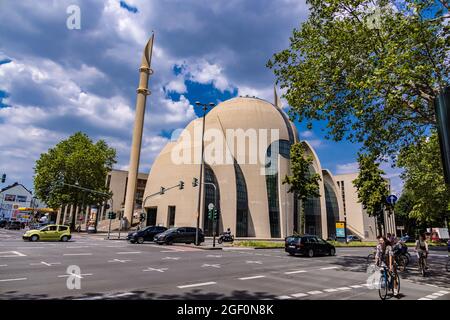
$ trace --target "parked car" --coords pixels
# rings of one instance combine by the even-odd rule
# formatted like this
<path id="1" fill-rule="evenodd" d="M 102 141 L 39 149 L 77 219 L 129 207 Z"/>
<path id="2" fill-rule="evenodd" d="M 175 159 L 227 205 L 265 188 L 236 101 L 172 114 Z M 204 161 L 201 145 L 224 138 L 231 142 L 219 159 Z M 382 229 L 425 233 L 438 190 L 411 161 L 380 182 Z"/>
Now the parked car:
<path id="1" fill-rule="evenodd" d="M 185 243 L 188 244 L 195 243 L 196 235 L 196 227 L 175 227 L 177 228 L 172 228 L 165 231 L 159 234 L 154 237 L 154 241 L 159 244 Z M 204 242 L 205 238 L 203 233 L 201 229 L 199 229 L 199 243 Z"/>
<path id="2" fill-rule="evenodd" d="M 162 226 L 150 226 L 138 231 L 128 233 L 127 240 L 132 243 L 137 243 L 141 244 L 145 241 L 153 241 L 156 235 L 161 233 L 167 230 L 167 228 Z"/>
<path id="3" fill-rule="evenodd" d="M 21 222 L 17 221 L 11 221 L 6 224 L 5 229 L 14 230 L 20 230 L 22 226 Z"/>
<path id="4" fill-rule="evenodd" d="M 0 219 L 0 228 L 5 228 L 7 224 L 8 221 L 6 219 L 2 219 L 1 221 Z"/>
<path id="5" fill-rule="evenodd" d="M 65 242 L 71 239 L 71 235 L 69 226 L 61 225 L 49 225 L 37 230 L 30 230 L 24 233 L 23 240 L 27 240 L 35 242 L 40 240 L 45 241 L 61 241 Z"/>
<path id="6" fill-rule="evenodd" d="M 318 255 L 328 255 L 333 256 L 336 252 L 335 247 L 326 241 L 319 237 L 314 235 L 303 235 L 299 236 L 292 236 L 285 238 L 285 251 L 292 255 L 298 254 L 305 255 L 311 257 Z"/>
<path id="7" fill-rule="evenodd" d="M 361 242 L 361 238 L 360 238 L 355 235 L 348 235 L 347 237 L 347 241 L 349 242 L 353 241 L 357 241 Z"/>

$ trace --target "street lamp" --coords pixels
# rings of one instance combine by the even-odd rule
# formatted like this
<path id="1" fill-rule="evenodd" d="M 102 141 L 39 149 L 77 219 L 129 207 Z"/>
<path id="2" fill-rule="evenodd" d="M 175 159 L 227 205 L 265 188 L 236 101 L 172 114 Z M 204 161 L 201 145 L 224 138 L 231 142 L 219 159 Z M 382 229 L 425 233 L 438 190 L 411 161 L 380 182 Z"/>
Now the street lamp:
<path id="1" fill-rule="evenodd" d="M 199 184 L 198 202 L 197 211 L 197 223 L 196 234 L 195 243 L 198 247 L 199 243 L 199 233 L 200 222 L 201 200 L 202 186 L 203 180 L 202 175 L 203 171 L 204 157 L 203 155 L 204 151 L 204 140 L 205 120 L 206 110 L 210 107 L 214 107 L 215 103 L 203 104 L 198 101 L 194 102 L 197 106 L 201 106 L 203 111 L 202 118 L 202 126 L 201 147 L 201 160 L 199 178 L 200 183 Z"/>

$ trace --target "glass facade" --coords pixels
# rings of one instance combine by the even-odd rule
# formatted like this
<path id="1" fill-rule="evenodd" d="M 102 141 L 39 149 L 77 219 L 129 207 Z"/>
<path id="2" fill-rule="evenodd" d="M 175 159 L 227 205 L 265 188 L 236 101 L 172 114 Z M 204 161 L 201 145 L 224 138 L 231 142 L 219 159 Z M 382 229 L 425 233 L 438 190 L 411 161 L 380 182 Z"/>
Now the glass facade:
<path id="1" fill-rule="evenodd" d="M 207 163 L 204 166 L 204 181 L 208 183 L 214 183 L 217 189 L 217 194 L 215 194 L 215 189 L 212 185 L 208 184 L 204 184 L 204 226 L 203 230 L 205 235 L 209 236 L 213 236 L 214 225 L 214 221 L 208 217 L 208 207 L 209 203 L 215 204 L 218 213 L 216 223 L 216 234 L 218 234 L 220 229 L 219 227 L 220 217 L 220 191 L 217 179 L 211 167 Z M 217 196 L 217 199 L 214 198 Z"/>
<path id="2" fill-rule="evenodd" d="M 290 159 L 290 150 L 291 142 L 287 140 L 279 140 L 273 142 L 268 148 L 266 154 L 266 166 L 265 170 L 266 178 L 266 186 L 267 190 L 269 214 L 270 230 L 272 238 L 278 238 L 281 236 L 280 229 L 280 215 L 278 191 L 278 153 L 286 159 Z"/>
<path id="3" fill-rule="evenodd" d="M 247 188 L 244 176 L 240 167 L 235 160 L 234 166 L 236 181 L 236 197 L 237 201 L 236 208 L 236 236 L 241 237 L 248 237 L 248 199 Z"/>
<path id="4" fill-rule="evenodd" d="M 333 239 L 336 235 L 336 221 L 339 221 L 339 209 L 337 199 L 333 186 L 326 180 L 324 180 L 325 198 L 326 203 L 327 221 L 328 237 Z"/>
<path id="5" fill-rule="evenodd" d="M 321 212 L 320 197 L 309 197 L 305 202 L 305 233 L 320 236 L 322 236 L 321 221 Z M 310 164 L 309 170 L 311 174 L 316 173 L 314 167 Z"/>

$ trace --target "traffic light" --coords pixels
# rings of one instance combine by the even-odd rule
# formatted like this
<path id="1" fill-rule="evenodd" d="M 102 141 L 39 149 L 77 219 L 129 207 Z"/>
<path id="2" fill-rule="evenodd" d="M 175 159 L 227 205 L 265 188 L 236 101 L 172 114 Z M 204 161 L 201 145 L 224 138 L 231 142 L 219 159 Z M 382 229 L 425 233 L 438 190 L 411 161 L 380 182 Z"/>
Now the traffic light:
<path id="1" fill-rule="evenodd" d="M 198 186 L 198 179 L 197 178 L 193 178 L 192 182 L 192 186 L 194 187 Z"/>
<path id="2" fill-rule="evenodd" d="M 3 174 L 1 179 L 1 183 L 4 183 L 6 180 L 6 174 Z"/>
<path id="3" fill-rule="evenodd" d="M 179 188 L 180 190 L 184 189 L 184 182 L 183 181 L 179 181 Z"/>
<path id="4" fill-rule="evenodd" d="M 108 212 L 108 219 L 112 219 L 110 220 L 115 219 L 116 219 L 116 213 L 114 212 Z"/>
<path id="5" fill-rule="evenodd" d="M 145 220 L 145 213 L 141 213 L 140 216 L 140 220 L 139 218 L 140 222 L 146 221 Z"/>
<path id="6" fill-rule="evenodd" d="M 165 188 L 163 187 L 160 188 L 160 193 L 161 195 L 165 193 Z"/>
<path id="7" fill-rule="evenodd" d="M 211 220 L 216 220 L 217 218 L 217 209 L 215 208 L 211 209 L 213 210 L 208 210 L 208 218 Z"/>

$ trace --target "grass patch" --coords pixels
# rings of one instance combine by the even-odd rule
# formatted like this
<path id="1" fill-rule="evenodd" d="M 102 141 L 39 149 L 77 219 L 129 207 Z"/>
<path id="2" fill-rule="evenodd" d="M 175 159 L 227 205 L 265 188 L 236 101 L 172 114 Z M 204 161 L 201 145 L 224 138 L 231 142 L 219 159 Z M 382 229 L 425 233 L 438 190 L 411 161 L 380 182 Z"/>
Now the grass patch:
<path id="1" fill-rule="evenodd" d="M 358 241 L 353 241 L 348 243 L 336 241 L 328 241 L 328 242 L 336 247 L 376 247 L 377 243 L 376 241 L 365 242 L 365 241 L 360 242 Z"/>
<path id="2" fill-rule="evenodd" d="M 233 246 L 244 247 L 249 247 L 268 248 L 284 248 L 284 240 L 283 242 L 269 241 L 255 241 L 250 240 L 246 241 L 237 241 L 233 243 Z"/>

